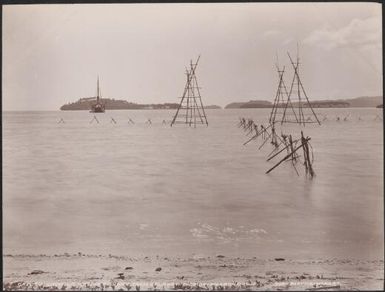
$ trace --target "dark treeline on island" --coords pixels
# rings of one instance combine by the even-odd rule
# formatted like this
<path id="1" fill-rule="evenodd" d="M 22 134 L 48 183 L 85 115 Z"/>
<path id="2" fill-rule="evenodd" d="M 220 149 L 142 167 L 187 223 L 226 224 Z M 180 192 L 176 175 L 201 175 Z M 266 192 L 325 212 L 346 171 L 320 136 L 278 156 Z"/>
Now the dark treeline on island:
<path id="1" fill-rule="evenodd" d="M 204 109 L 221 109 L 221 107 L 217 105 L 207 105 L 209 106 L 204 106 Z"/>
<path id="2" fill-rule="evenodd" d="M 140 104 L 129 102 L 125 100 L 118 100 L 107 98 L 100 98 L 100 102 L 105 105 L 105 110 L 125 110 L 158 109 L 177 109 L 180 105 L 177 103 L 150 104 Z M 80 98 L 77 102 L 68 103 L 60 107 L 60 110 L 90 110 L 92 105 L 96 102 L 94 97 L 88 97 L 86 98 Z M 221 109 L 221 107 L 216 105 L 210 105 L 203 108 L 208 109 Z"/>
<path id="3" fill-rule="evenodd" d="M 376 107 L 380 104 L 382 104 L 383 98 L 382 96 L 375 96 L 373 97 L 360 97 L 349 99 L 327 100 L 322 100 L 310 101 L 311 106 L 315 108 L 330 108 L 353 107 Z M 237 102 L 231 103 L 225 106 L 225 109 L 240 108 L 273 108 L 273 103 L 269 101 L 263 100 L 251 100 L 247 102 Z M 302 107 L 307 107 L 308 105 L 306 101 L 302 103 Z M 293 102 L 293 107 L 298 106 L 298 102 Z M 283 103 L 282 107 L 286 106 Z"/>
<path id="4" fill-rule="evenodd" d="M 100 98 L 100 102 L 105 105 L 106 110 L 123 110 L 128 109 L 126 110 L 135 109 L 177 109 L 180 104 L 174 103 L 152 104 L 140 104 L 129 102 L 125 100 L 118 100 L 106 98 Z M 96 102 L 94 97 L 90 97 L 88 98 L 82 98 L 75 102 L 66 104 L 60 107 L 60 110 L 90 110 L 92 104 Z"/>

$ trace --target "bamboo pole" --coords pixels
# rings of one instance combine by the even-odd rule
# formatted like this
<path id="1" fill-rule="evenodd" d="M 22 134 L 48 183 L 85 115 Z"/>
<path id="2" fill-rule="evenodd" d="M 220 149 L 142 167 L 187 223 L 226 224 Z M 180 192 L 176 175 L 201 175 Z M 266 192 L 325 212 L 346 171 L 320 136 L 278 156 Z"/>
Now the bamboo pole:
<path id="1" fill-rule="evenodd" d="M 312 167 L 311 160 L 310 162 L 310 157 L 308 145 L 308 140 L 307 142 L 303 135 L 303 133 L 301 130 L 301 135 L 302 145 L 304 145 L 303 149 L 304 151 L 304 160 L 305 158 L 304 164 L 306 169 L 306 173 L 309 173 L 312 178 L 314 175 L 314 171 Z"/>
<path id="2" fill-rule="evenodd" d="M 269 161 L 278 155 L 286 149 L 291 146 L 293 145 L 288 144 L 288 145 L 275 154 L 271 157 L 266 160 Z M 295 140 L 296 143 L 298 140 Z"/>
<path id="3" fill-rule="evenodd" d="M 260 127 L 261 127 L 261 131 L 252 137 L 247 141 L 244 143 L 242 144 L 244 145 L 248 144 L 250 142 L 254 139 L 261 135 L 263 139 L 264 137 L 264 133 L 268 131 L 266 130 L 272 126 L 272 124 L 270 124 L 266 127 L 265 128 L 262 124 Z"/>
<path id="4" fill-rule="evenodd" d="M 266 174 L 270 173 L 273 170 L 288 158 L 292 155 L 293 152 L 295 153 L 298 150 L 303 147 L 303 146 L 302 142 L 301 145 L 297 147 L 296 147 L 292 153 L 290 153 L 287 155 L 275 165 L 266 172 Z M 310 140 L 310 138 L 305 138 L 308 140 Z"/>
<path id="5" fill-rule="evenodd" d="M 268 133 L 268 137 L 264 140 L 263 144 L 258 148 L 260 150 L 265 144 L 269 139 L 271 137 L 272 133 Z"/>

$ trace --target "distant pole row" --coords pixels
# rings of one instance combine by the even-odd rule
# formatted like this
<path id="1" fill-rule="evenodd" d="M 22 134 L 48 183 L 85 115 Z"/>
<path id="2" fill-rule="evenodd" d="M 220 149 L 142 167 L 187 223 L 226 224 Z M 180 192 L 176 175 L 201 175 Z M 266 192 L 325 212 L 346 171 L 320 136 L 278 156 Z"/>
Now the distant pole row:
<path id="1" fill-rule="evenodd" d="M 100 122 L 96 116 L 95 114 L 89 123 L 91 124 L 95 122 L 95 123 L 99 124 Z M 150 125 L 152 125 L 152 121 L 149 117 L 145 122 L 145 124 Z M 65 122 L 63 118 L 60 118 L 57 124 L 65 124 Z M 110 123 L 117 124 L 117 121 L 112 117 L 111 116 Z M 131 124 L 135 124 L 135 123 L 130 117 L 127 122 L 127 123 Z M 166 120 L 163 120 L 162 123 L 162 125 L 166 125 L 168 124 Z"/>
<path id="2" fill-rule="evenodd" d="M 350 115 L 350 113 L 345 116 L 336 116 L 332 119 L 330 120 L 334 120 L 338 122 L 345 121 L 349 121 L 353 119 L 349 119 Z M 384 119 L 377 114 L 373 119 L 375 121 L 381 121 Z M 327 115 L 323 115 L 323 120 L 321 121 L 328 121 L 328 119 Z M 359 116 L 357 118 L 358 121 L 364 121 L 364 119 Z"/>

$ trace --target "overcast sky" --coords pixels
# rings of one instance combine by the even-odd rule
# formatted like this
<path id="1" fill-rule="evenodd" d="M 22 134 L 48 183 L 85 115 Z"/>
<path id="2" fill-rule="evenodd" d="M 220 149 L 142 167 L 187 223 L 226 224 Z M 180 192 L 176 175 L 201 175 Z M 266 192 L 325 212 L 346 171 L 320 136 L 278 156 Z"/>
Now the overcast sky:
<path id="1" fill-rule="evenodd" d="M 277 53 L 280 65 L 286 65 L 286 82 L 290 83 L 293 73 L 286 52 L 295 57 L 298 41 L 301 61 L 301 78 L 310 99 L 344 98 L 371 95 L 382 95 L 382 26 L 381 5 L 374 3 L 226 3 L 218 4 L 127 4 L 13 5 L 3 6 L 3 110 L 58 110 L 62 104 L 75 101 L 82 97 L 96 96 L 96 74 L 100 74 L 102 95 L 109 98 L 122 99 L 139 103 L 153 103 L 178 102 L 185 86 L 185 66 L 200 54 L 201 59 L 196 71 L 204 105 L 216 104 L 222 106 L 231 102 L 258 99 L 273 101 L 278 81 L 275 66 Z"/>

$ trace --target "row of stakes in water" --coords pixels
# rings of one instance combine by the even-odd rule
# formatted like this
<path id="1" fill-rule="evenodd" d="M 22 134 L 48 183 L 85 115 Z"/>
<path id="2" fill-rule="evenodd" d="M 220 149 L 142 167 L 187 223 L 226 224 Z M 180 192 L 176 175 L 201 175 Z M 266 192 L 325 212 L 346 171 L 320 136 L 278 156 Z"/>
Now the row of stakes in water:
<path id="1" fill-rule="evenodd" d="M 347 115 L 342 117 L 338 116 L 334 116 L 336 117 L 330 120 L 334 120 L 338 122 L 345 121 L 343 122 L 354 120 L 353 118 L 350 118 L 350 114 Z M 374 118 L 373 120 L 377 121 L 381 121 L 384 119 L 377 114 Z M 322 121 L 327 121 L 329 120 L 327 116 L 328 115 L 323 115 L 323 117 Z M 365 120 L 360 117 L 362 116 L 359 116 L 355 119 L 359 121 L 363 121 Z"/>
<path id="2" fill-rule="evenodd" d="M 267 161 L 269 161 L 286 151 L 286 155 L 281 160 L 268 170 L 265 172 L 268 174 L 282 163 L 285 162 L 290 162 L 298 175 L 300 175 L 296 167 L 297 163 L 300 162 L 304 165 L 306 174 L 312 178 L 316 175 L 312 167 L 314 160 L 313 149 L 310 143 L 311 137 L 305 137 L 302 131 L 300 139 L 293 139 L 291 134 L 287 135 L 282 133 L 278 136 L 275 130 L 274 123 L 267 126 L 261 125 L 259 126 L 251 119 L 240 118 L 238 126 L 247 132 L 247 136 L 251 135 L 251 138 L 242 144 L 245 145 L 259 137 L 262 137 L 263 142 L 258 149 L 260 149 L 269 141 L 274 148 L 267 157 Z M 303 150 L 303 161 L 301 161 L 301 156 L 296 152 L 301 149 Z"/>
<path id="3" fill-rule="evenodd" d="M 349 119 L 348 119 L 350 115 L 349 113 L 347 116 L 343 117 L 336 116 L 335 119 L 337 121 L 349 121 Z M 381 121 L 384 119 L 378 115 L 376 115 L 374 119 L 375 120 Z M 99 120 L 94 116 L 90 123 L 94 123 L 93 122 L 99 123 Z M 118 124 L 117 123 L 115 119 L 111 117 L 110 123 Z M 128 120 L 129 125 L 130 124 L 135 124 L 135 123 L 130 117 Z M 58 124 L 65 123 L 64 119 L 62 117 L 58 122 Z M 151 119 L 146 119 L 148 120 L 144 123 L 151 125 L 152 123 Z M 325 114 L 322 121 L 327 121 L 328 119 L 326 115 Z M 162 123 L 163 125 L 170 124 L 165 121 L 167 120 L 163 120 Z M 363 121 L 363 120 L 359 115 L 358 119 L 359 121 Z M 262 125 L 261 125 L 262 127 L 264 126 Z"/>
<path id="4" fill-rule="evenodd" d="M 98 124 L 100 123 L 96 116 L 94 114 L 94 116 L 90 122 L 89 122 L 90 124 L 94 123 L 94 122 Z M 147 119 L 145 122 L 145 124 L 152 125 L 152 121 L 151 119 Z M 61 119 L 56 123 L 61 124 L 65 124 L 65 122 L 63 118 L 59 118 Z M 110 123 L 117 124 L 117 121 L 113 118 L 111 117 Z M 135 123 L 130 117 L 127 122 L 129 124 L 135 124 Z M 170 122 L 168 122 L 165 120 L 163 120 L 162 123 L 164 125 L 170 124 Z"/>

